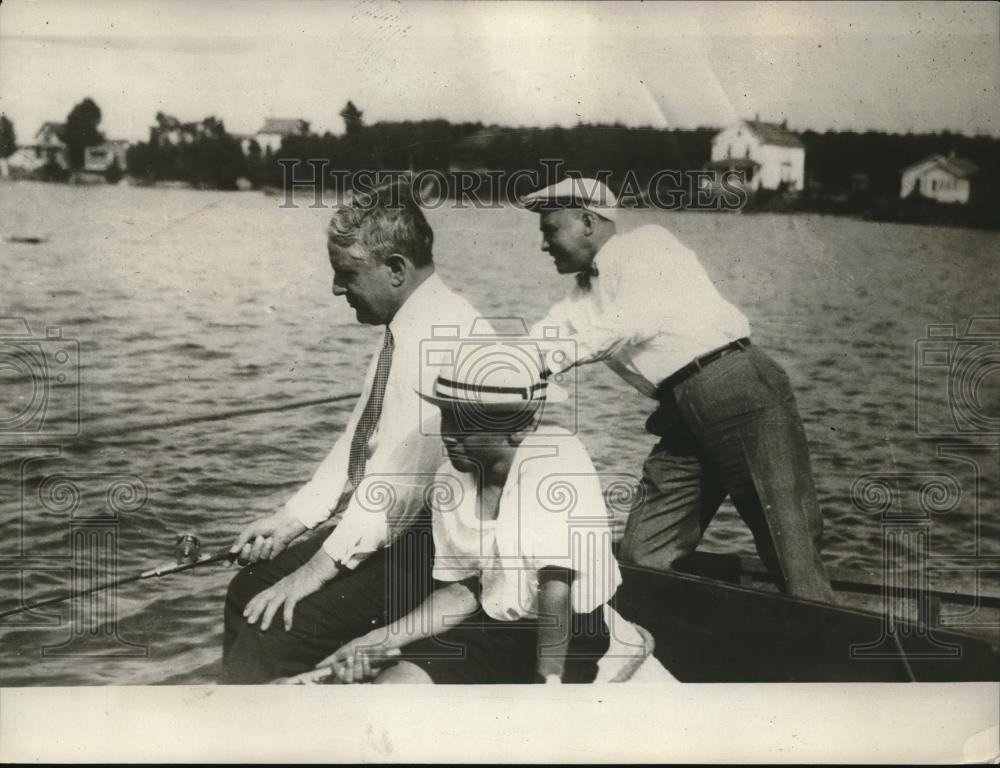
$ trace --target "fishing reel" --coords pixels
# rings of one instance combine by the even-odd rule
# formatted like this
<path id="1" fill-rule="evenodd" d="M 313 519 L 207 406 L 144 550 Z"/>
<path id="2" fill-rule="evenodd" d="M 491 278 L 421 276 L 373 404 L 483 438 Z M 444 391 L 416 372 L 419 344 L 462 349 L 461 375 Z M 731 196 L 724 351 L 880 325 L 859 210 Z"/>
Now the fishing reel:
<path id="1" fill-rule="evenodd" d="M 192 534 L 181 534 L 176 540 L 174 548 L 177 563 L 162 563 L 139 574 L 126 577 L 78 591 L 50 598 L 0 613 L 0 619 L 40 607 L 65 601 L 80 596 L 138 581 L 189 570 L 206 564 L 228 560 L 232 561 L 236 557 L 225 548 L 202 555 L 200 538 Z"/>
<path id="2" fill-rule="evenodd" d="M 177 565 L 188 565 L 197 562 L 201 553 L 201 542 L 199 538 L 192 534 L 182 534 L 177 538 L 174 549 Z"/>

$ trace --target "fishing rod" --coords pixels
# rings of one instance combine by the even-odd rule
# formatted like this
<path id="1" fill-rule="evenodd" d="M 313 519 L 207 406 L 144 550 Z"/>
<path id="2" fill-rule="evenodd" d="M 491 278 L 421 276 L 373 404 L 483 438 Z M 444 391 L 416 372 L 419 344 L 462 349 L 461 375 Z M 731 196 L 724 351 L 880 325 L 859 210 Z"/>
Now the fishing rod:
<path id="1" fill-rule="evenodd" d="M 126 584 L 186 571 L 204 565 L 225 560 L 234 561 L 238 554 L 230 552 L 229 546 L 209 553 L 201 553 L 201 541 L 194 534 L 181 534 L 175 544 L 176 561 L 162 563 L 137 575 L 126 577 L 84 590 L 46 599 L 14 609 L 0 612 L 0 619 L 49 605 L 62 602 L 97 592 L 114 588 Z"/>

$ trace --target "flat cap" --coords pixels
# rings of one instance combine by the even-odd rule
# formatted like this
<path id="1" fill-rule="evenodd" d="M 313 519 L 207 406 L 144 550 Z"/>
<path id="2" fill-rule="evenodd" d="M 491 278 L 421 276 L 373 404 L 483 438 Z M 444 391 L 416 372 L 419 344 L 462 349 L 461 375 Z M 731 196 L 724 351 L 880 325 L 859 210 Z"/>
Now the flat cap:
<path id="1" fill-rule="evenodd" d="M 610 221 L 615 221 L 617 217 L 617 199 L 608 187 L 598 180 L 587 178 L 566 178 L 558 183 L 527 195 L 521 201 L 525 208 L 531 211 L 536 211 L 565 208 L 581 208 Z"/>

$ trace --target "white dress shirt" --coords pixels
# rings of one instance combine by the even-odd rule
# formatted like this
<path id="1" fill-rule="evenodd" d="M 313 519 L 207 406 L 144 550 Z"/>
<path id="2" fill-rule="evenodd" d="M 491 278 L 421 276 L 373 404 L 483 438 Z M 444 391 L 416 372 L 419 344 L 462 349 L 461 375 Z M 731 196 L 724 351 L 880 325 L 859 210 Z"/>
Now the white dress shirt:
<path id="1" fill-rule="evenodd" d="M 496 620 L 507 621 L 537 617 L 538 570 L 551 565 L 575 572 L 571 592 L 572 608 L 579 613 L 591 612 L 609 600 L 621 582 L 620 571 L 611 550 L 612 530 L 599 479 L 582 442 L 566 430 L 527 437 L 519 447 L 500 497 L 498 514 L 494 520 L 481 508 L 478 479 L 474 473 L 461 473 L 447 461 L 439 468 L 432 500 L 435 558 L 433 575 L 438 581 L 455 582 L 478 576 L 481 582 L 481 603 L 484 611 Z"/>
<path id="2" fill-rule="evenodd" d="M 352 438 L 371 391 L 382 340 L 381 334 L 366 374 L 363 390 L 341 435 L 310 481 L 285 504 L 288 511 L 310 529 L 329 518 L 345 493 L 353 493 L 339 522 L 323 545 L 324 550 L 341 566 L 353 569 L 368 556 L 389 543 L 416 518 L 424 502 L 424 491 L 444 456 L 440 432 L 440 410 L 421 400 L 415 392 L 428 389 L 458 342 L 473 333 L 491 333 L 488 321 L 482 320 L 469 302 L 450 290 L 434 273 L 409 296 L 388 325 L 394 339 L 394 349 L 379 422 L 369 442 L 365 476 L 356 490 L 348 481 L 348 462 Z"/>
<path id="3" fill-rule="evenodd" d="M 545 362 L 553 374 L 579 364 L 601 360 L 641 392 L 652 397 L 661 381 L 697 357 L 750 334 L 749 322 L 743 313 L 720 295 L 695 255 L 669 231 L 657 225 L 647 225 L 625 234 L 611 236 L 593 260 L 599 275 L 592 277 L 589 288 L 577 285 L 533 328 L 532 337 L 542 338 L 545 329 L 556 329 L 560 339 L 569 339 L 573 343 L 559 345 L 563 358 L 549 354 Z"/>

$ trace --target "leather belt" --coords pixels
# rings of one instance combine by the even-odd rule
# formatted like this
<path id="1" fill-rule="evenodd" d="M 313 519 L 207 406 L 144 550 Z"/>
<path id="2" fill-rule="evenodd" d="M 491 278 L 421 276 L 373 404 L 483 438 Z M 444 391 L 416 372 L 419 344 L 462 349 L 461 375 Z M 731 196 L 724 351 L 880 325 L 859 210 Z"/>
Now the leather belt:
<path id="1" fill-rule="evenodd" d="M 657 386 L 657 396 L 668 392 L 691 376 L 730 352 L 743 350 L 752 345 L 749 337 L 743 337 L 698 357 L 669 376 Z"/>

